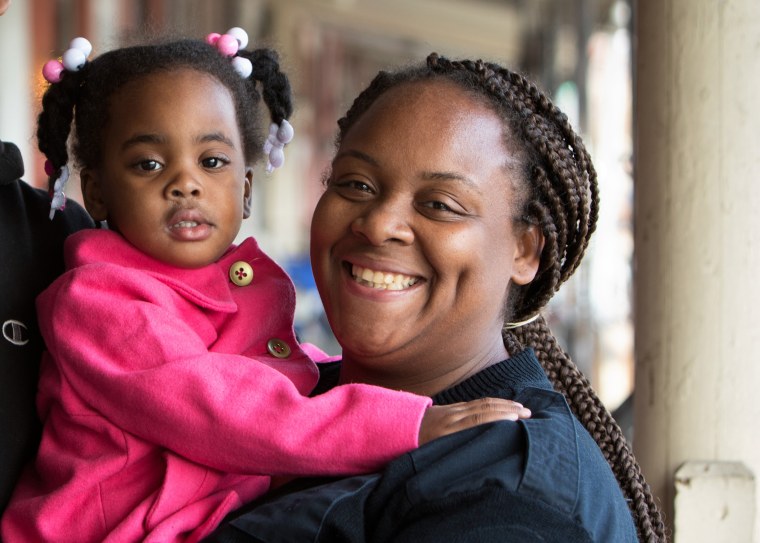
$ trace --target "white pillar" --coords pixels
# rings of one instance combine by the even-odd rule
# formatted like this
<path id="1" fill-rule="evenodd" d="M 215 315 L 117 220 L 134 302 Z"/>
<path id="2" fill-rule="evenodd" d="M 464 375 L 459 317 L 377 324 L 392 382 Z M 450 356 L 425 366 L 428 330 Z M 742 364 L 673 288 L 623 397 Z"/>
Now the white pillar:
<path id="1" fill-rule="evenodd" d="M 636 118 L 635 283 L 636 366 L 635 451 L 654 493 L 660 498 L 669 526 L 673 526 L 674 477 L 677 469 L 687 461 L 741 461 L 755 474 L 760 473 L 760 228 L 760 0 L 639 0 L 636 4 L 636 61 L 635 114 Z M 754 514 L 754 540 L 760 541 L 759 515 Z"/>
<path id="2" fill-rule="evenodd" d="M 31 46 L 29 19 L 29 1 L 15 0 L 10 5 L 6 13 L 0 17 L 0 77 L 3 81 L 0 85 L 0 140 L 14 142 L 19 148 L 23 157 L 27 173 L 23 178 L 31 182 L 33 178 L 33 148 L 37 145 L 34 139 L 35 121 L 32 112 L 33 103 L 36 99 L 35 79 L 29 69 L 31 58 L 30 50 Z"/>

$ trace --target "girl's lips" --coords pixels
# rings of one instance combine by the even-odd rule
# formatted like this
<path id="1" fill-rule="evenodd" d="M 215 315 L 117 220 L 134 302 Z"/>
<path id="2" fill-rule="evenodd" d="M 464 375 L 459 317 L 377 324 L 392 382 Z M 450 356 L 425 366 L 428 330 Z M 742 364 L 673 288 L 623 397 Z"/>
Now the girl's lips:
<path id="1" fill-rule="evenodd" d="M 172 237 L 180 241 L 201 241 L 208 238 L 211 234 L 213 226 L 205 217 L 202 213 L 195 209 L 180 209 L 173 213 L 167 222 L 167 230 Z"/>

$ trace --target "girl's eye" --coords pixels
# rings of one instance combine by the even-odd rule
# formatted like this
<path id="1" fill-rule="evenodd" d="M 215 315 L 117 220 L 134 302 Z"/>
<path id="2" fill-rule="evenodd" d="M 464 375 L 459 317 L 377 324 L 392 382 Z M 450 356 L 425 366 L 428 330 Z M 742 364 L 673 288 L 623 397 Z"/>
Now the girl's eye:
<path id="1" fill-rule="evenodd" d="M 145 171 L 154 171 L 160 169 L 160 164 L 155 160 L 143 160 L 138 163 L 137 166 L 140 170 Z"/>
<path id="2" fill-rule="evenodd" d="M 202 164 L 205 168 L 214 169 L 221 168 L 229 162 L 220 157 L 209 157 L 202 160 Z"/>

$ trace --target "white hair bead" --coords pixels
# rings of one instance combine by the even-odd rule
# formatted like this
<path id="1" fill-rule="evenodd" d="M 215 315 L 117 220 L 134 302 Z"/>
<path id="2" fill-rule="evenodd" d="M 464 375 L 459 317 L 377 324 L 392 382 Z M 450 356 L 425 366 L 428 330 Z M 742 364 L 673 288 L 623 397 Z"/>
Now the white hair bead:
<path id="1" fill-rule="evenodd" d="M 239 75 L 245 79 L 249 78 L 253 70 L 252 64 L 248 58 L 237 56 L 232 59 L 232 63 L 233 67 Z"/>
<path id="2" fill-rule="evenodd" d="M 62 56 L 62 62 L 67 71 L 78 71 L 86 62 L 86 56 L 82 50 L 74 48 L 66 50 Z"/>
<path id="3" fill-rule="evenodd" d="M 238 41 L 240 49 L 244 49 L 248 44 L 249 39 L 247 32 L 243 29 L 239 27 L 233 27 L 228 30 L 227 34 L 231 35 Z"/>
<path id="4" fill-rule="evenodd" d="M 90 42 L 86 38 L 82 37 L 75 37 L 71 42 L 69 47 L 74 49 L 78 49 L 84 53 L 85 58 L 89 57 L 92 51 L 92 46 Z"/>

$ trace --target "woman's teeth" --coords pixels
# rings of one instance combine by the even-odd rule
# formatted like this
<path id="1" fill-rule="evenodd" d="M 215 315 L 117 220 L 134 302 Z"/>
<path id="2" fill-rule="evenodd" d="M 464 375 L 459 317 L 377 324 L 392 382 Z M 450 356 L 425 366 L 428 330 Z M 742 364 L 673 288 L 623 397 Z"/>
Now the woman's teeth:
<path id="1" fill-rule="evenodd" d="M 352 267 L 352 275 L 357 282 L 366 286 L 377 289 L 386 290 L 403 290 L 415 284 L 419 279 L 406 275 L 380 272 L 354 265 Z"/>

